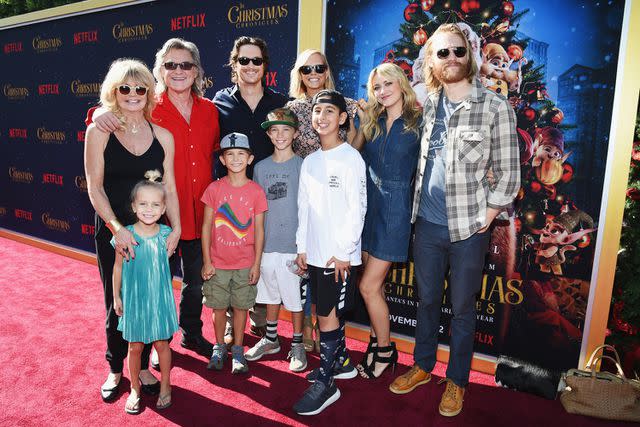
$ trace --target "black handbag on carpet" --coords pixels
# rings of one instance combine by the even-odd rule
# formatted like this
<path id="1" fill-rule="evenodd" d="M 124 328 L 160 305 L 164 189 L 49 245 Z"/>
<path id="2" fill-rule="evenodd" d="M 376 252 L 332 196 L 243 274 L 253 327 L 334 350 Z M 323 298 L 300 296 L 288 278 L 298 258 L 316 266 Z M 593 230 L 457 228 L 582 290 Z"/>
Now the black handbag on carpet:
<path id="1" fill-rule="evenodd" d="M 554 400 L 557 394 L 561 375 L 561 373 L 537 366 L 525 361 L 508 356 L 500 355 L 497 361 L 497 365 L 495 375 L 495 380 L 498 385 L 515 390 L 529 393 L 549 399 Z"/>

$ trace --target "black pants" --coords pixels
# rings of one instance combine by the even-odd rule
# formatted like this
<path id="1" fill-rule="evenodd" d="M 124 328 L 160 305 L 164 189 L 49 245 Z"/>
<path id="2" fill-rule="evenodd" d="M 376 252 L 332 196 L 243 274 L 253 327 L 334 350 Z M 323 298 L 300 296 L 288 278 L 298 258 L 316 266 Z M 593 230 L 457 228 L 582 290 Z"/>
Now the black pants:
<path id="1" fill-rule="evenodd" d="M 96 234 L 95 238 L 97 259 L 104 290 L 106 314 L 105 324 L 107 343 L 107 348 L 105 357 L 109 364 L 112 373 L 121 373 L 123 370 L 124 359 L 126 358 L 128 349 L 128 342 L 123 339 L 121 332 L 117 330 L 118 322 L 118 317 L 114 309 L 112 280 L 113 268 L 115 260 L 115 251 L 109 242 L 112 236 L 110 231 L 104 226 L 104 222 L 96 214 Z M 144 348 L 141 359 L 141 369 L 147 369 L 151 348 L 151 344 L 147 344 Z"/>
<path id="2" fill-rule="evenodd" d="M 196 239 L 192 240 L 180 240 L 179 247 L 181 256 L 183 277 L 181 293 L 179 320 L 179 324 L 182 331 L 184 340 L 194 340 L 201 336 L 203 323 L 201 319 L 202 307 L 202 282 L 201 271 L 203 263 L 201 244 L 201 239 Z"/>

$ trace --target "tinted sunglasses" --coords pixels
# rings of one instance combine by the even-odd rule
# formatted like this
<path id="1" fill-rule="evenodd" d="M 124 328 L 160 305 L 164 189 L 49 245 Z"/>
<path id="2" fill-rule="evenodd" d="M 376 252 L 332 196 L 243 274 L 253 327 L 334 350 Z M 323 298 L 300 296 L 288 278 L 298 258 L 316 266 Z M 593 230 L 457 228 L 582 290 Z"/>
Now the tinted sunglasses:
<path id="1" fill-rule="evenodd" d="M 304 65 L 299 68 L 300 72 L 305 75 L 311 74 L 314 70 L 318 74 L 322 74 L 327 70 L 328 66 L 323 64 L 320 64 L 316 65 Z"/>
<path id="2" fill-rule="evenodd" d="M 454 54 L 457 58 L 461 58 L 465 56 L 467 52 L 467 48 L 462 46 L 457 47 L 449 48 L 444 48 L 437 51 L 436 54 L 439 59 L 445 59 L 449 57 L 451 50 Z"/>
<path id="3" fill-rule="evenodd" d="M 120 85 L 118 88 L 119 93 L 123 95 L 128 95 L 130 94 L 132 89 L 134 90 L 137 95 L 142 96 L 146 94 L 148 89 L 146 87 L 142 86 L 137 86 L 133 87 L 125 84 L 126 85 Z"/>
<path id="4" fill-rule="evenodd" d="M 264 63 L 264 59 L 259 57 L 250 58 L 246 57 L 238 57 L 237 62 L 241 65 L 245 66 L 248 65 L 251 61 L 255 66 L 259 66 Z"/>
<path id="5" fill-rule="evenodd" d="M 179 63 L 171 61 L 167 61 L 162 65 L 168 70 L 175 70 L 179 67 L 183 70 L 187 71 L 192 69 L 195 65 L 194 63 L 188 62 L 187 61 Z"/>

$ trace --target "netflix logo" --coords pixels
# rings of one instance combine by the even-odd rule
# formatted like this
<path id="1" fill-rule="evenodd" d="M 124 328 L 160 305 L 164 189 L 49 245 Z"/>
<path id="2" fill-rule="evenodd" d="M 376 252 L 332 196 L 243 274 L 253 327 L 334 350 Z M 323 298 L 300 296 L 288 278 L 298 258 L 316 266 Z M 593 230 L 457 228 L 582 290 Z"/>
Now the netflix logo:
<path id="1" fill-rule="evenodd" d="M 14 213 L 15 217 L 19 219 L 23 219 L 28 221 L 32 221 L 32 213 L 33 212 L 20 209 L 14 209 Z"/>
<path id="2" fill-rule="evenodd" d="M 173 18 L 171 20 L 171 31 L 175 31 L 183 29 L 198 28 L 202 28 L 206 27 L 205 18 L 206 13 L 201 13 L 199 14 L 182 16 Z"/>
<path id="3" fill-rule="evenodd" d="M 265 74 L 265 80 L 266 86 L 270 87 L 274 87 L 277 86 L 277 71 L 267 71 Z"/>
<path id="4" fill-rule="evenodd" d="M 7 54 L 15 53 L 23 51 L 23 47 L 22 42 L 12 42 L 4 44 L 4 53 Z"/>
<path id="5" fill-rule="evenodd" d="M 9 131 L 9 138 L 15 139 L 19 138 L 23 139 L 27 139 L 27 129 L 21 128 L 10 128 Z"/>
<path id="6" fill-rule="evenodd" d="M 52 173 L 43 173 L 42 179 L 42 183 L 45 184 L 52 184 L 60 186 L 63 186 L 63 175 L 60 175 Z"/>
<path id="7" fill-rule="evenodd" d="M 74 33 L 73 37 L 73 41 L 74 45 L 82 44 L 87 43 L 94 43 L 98 41 L 98 30 L 93 30 L 91 31 L 87 31 Z"/>
<path id="8" fill-rule="evenodd" d="M 81 233 L 84 235 L 94 235 L 95 233 L 95 226 L 90 224 L 81 224 Z"/>
<path id="9" fill-rule="evenodd" d="M 57 83 L 50 83 L 46 84 L 42 84 L 38 86 L 38 94 L 41 95 L 58 95 L 60 94 L 59 89 L 59 84 Z"/>

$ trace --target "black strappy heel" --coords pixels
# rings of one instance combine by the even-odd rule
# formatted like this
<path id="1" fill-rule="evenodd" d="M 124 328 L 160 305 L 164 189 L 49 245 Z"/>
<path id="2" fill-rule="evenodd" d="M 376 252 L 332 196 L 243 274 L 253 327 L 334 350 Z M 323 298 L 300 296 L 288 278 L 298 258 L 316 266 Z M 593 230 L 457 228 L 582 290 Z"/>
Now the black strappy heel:
<path id="1" fill-rule="evenodd" d="M 370 364 L 366 363 L 370 355 L 374 356 L 377 346 L 377 336 L 371 336 L 370 334 L 370 339 L 366 350 L 364 354 L 361 362 L 356 367 L 360 372 L 364 372 L 366 367 L 370 369 L 374 362 L 373 356 Z"/>
<path id="2" fill-rule="evenodd" d="M 374 350 L 372 363 L 369 365 L 363 364 L 362 367 L 361 374 L 364 378 L 371 379 L 379 378 L 389 366 L 392 366 L 392 372 L 394 374 L 398 359 L 398 354 L 395 343 L 392 341 L 389 346 L 383 347 L 375 347 Z M 387 363 L 387 365 L 378 376 L 375 375 L 374 370 L 376 363 Z M 380 356 L 380 353 L 387 353 L 391 352 L 390 356 Z"/>

